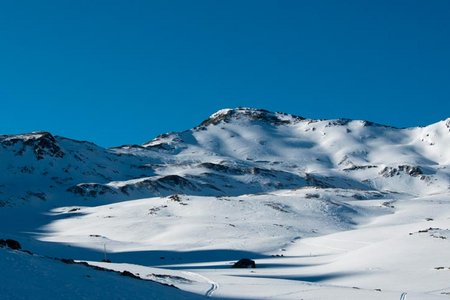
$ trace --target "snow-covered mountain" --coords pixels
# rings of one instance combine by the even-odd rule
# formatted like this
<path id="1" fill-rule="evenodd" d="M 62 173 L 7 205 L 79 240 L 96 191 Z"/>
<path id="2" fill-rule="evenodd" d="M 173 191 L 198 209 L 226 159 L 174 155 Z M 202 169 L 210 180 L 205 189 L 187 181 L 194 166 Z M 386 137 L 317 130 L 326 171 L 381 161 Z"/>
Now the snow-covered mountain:
<path id="1" fill-rule="evenodd" d="M 194 297 L 199 294 L 222 297 L 261 299 L 265 294 L 275 299 L 315 298 L 332 299 L 397 299 L 398 292 L 410 291 L 407 299 L 432 299 L 450 291 L 443 283 L 450 278 L 449 272 L 433 270 L 441 259 L 424 259 L 424 251 L 433 251 L 448 259 L 448 250 L 450 174 L 450 118 L 425 127 L 396 128 L 365 121 L 344 119 L 316 120 L 258 109 L 239 108 L 219 110 L 195 128 L 181 132 L 163 134 L 142 145 L 127 145 L 106 149 L 92 143 L 55 136 L 47 132 L 0 136 L 0 235 L 19 239 L 26 249 L 39 253 L 39 258 L 8 252 L 0 263 L 6 266 L 9 260 L 29 269 L 32 264 L 53 266 L 62 274 L 71 267 L 45 263 L 48 257 L 69 257 L 117 271 L 131 271 L 138 277 L 176 286 L 194 294 L 179 294 L 180 298 Z M 244 256 L 254 258 L 262 268 L 253 271 L 229 269 L 230 262 Z M 261 294 L 256 286 L 273 285 L 273 291 Z M 105 250 L 114 263 L 99 263 Z M 433 279 L 420 284 L 419 279 L 426 275 Z M 416 274 L 406 266 L 414 261 Z M 179 297 L 169 289 L 166 297 Z M 1 284 L 0 291 L 12 292 Z M 395 280 L 396 276 L 405 276 L 406 280 Z M 411 252 L 408 260 L 404 256 L 405 252 Z M 393 265 L 393 258 L 402 262 Z M 104 274 L 98 279 L 104 284 Z M 167 288 L 157 284 L 156 289 Z"/>
<path id="2" fill-rule="evenodd" d="M 431 194 L 448 190 L 450 185 L 450 157 L 449 146 L 450 119 L 425 127 L 401 129 L 375 124 L 367 121 L 339 120 L 311 120 L 296 116 L 253 109 L 240 108 L 222 110 L 214 114 L 195 128 L 184 132 L 163 134 L 143 145 L 130 145 L 107 149 L 89 143 L 54 136 L 46 132 L 0 136 L 0 169 L 3 176 L 0 188 L 1 206 L 16 205 L 29 201 L 52 201 L 56 205 L 61 204 L 61 198 L 90 199 L 97 201 L 114 201 L 154 196 L 164 196 L 176 193 L 195 195 L 225 196 L 267 192 L 283 189 L 292 189 L 310 186 L 406 193 L 413 195 Z"/>

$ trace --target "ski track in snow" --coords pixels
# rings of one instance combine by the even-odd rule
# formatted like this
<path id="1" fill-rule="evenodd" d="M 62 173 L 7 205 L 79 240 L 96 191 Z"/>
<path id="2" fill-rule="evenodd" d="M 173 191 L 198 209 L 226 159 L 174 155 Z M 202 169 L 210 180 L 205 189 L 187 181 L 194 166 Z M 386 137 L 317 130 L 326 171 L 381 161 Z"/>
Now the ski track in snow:
<path id="1" fill-rule="evenodd" d="M 195 277 L 197 277 L 209 283 L 212 286 L 205 292 L 205 296 L 210 297 L 212 296 L 214 292 L 216 292 L 219 288 L 219 284 L 204 276 L 197 273 L 192 272 L 188 271 L 184 271 L 181 273 Z"/>

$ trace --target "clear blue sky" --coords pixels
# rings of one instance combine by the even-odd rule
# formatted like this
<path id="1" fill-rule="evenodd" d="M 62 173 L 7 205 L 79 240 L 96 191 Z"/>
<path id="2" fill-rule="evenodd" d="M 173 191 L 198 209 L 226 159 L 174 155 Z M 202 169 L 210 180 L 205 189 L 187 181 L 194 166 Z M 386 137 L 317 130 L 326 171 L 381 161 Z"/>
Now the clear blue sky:
<path id="1" fill-rule="evenodd" d="M 43 130 L 78 139 L 90 140 L 104 146 L 144 142 L 161 133 L 192 128 L 219 108 L 246 106 L 286 112 L 313 118 L 357 118 L 403 127 L 428 124 L 450 117 L 450 0 L 425 1 L 360 1 L 305 1 L 213 1 L 150 1 L 75 0 L 34 1 L 0 1 L 0 132 L 4 134 Z"/>

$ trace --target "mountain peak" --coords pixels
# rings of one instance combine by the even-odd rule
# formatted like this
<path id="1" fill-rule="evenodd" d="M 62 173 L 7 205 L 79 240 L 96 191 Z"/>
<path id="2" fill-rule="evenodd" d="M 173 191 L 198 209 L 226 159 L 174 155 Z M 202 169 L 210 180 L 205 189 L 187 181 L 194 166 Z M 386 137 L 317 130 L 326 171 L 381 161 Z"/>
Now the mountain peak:
<path id="1" fill-rule="evenodd" d="M 250 108 L 246 107 L 237 107 L 239 108 L 229 109 L 231 108 L 222 109 L 214 113 L 207 119 L 200 124 L 196 129 L 201 129 L 206 127 L 210 125 L 216 125 L 223 121 L 223 122 L 227 123 L 233 120 L 246 119 L 256 121 L 260 121 L 268 123 L 274 125 L 279 125 L 288 124 L 294 121 L 299 121 L 305 119 L 303 117 L 286 114 L 285 113 L 273 112 L 263 109 Z"/>
<path id="2" fill-rule="evenodd" d="M 4 135 L 0 137 L 2 141 L 19 140 L 25 141 L 34 140 L 38 140 L 42 138 L 47 138 L 54 139 L 53 135 L 49 132 L 43 131 L 33 131 L 33 132 L 21 134 Z"/>
<path id="3" fill-rule="evenodd" d="M 15 145 L 20 144 L 18 150 L 18 154 L 23 154 L 27 148 L 31 148 L 34 153 L 35 157 L 39 160 L 43 159 L 47 155 L 60 158 L 64 156 L 64 153 L 58 144 L 55 138 L 51 133 L 44 131 L 35 131 L 37 132 L 25 133 L 26 134 L 6 135 L 0 136 L 0 144 L 6 147 L 10 147 Z"/>

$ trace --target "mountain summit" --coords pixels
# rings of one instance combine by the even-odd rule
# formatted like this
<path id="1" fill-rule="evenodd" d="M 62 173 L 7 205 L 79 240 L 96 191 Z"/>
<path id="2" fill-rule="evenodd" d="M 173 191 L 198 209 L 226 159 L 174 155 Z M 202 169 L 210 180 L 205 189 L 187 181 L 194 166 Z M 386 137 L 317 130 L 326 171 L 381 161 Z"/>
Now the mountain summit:
<path id="1" fill-rule="evenodd" d="M 201 123 L 197 128 L 203 128 L 211 124 L 216 125 L 222 122 L 228 123 L 234 120 L 246 119 L 249 120 L 266 122 L 268 124 L 277 125 L 288 124 L 292 122 L 297 121 L 304 120 L 304 118 L 298 116 L 290 115 L 282 113 L 274 113 L 263 109 L 245 108 L 237 108 L 235 109 L 224 109 L 220 110 L 213 114 L 206 120 Z"/>

